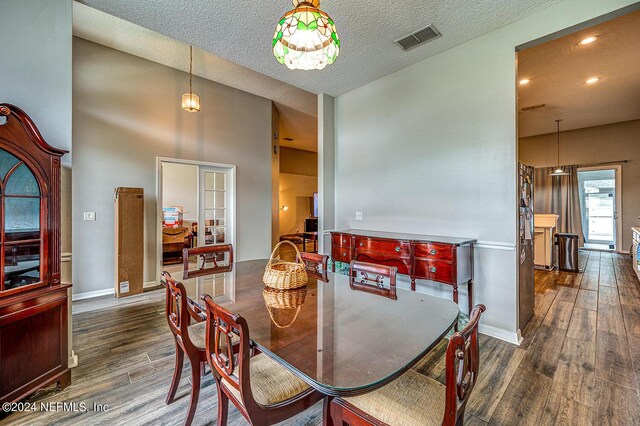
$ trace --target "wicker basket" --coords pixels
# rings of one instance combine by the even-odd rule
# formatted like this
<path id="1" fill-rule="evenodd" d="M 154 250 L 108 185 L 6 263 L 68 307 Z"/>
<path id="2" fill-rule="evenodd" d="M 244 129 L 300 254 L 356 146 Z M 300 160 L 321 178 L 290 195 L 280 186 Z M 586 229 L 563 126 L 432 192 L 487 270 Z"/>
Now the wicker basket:
<path id="1" fill-rule="evenodd" d="M 277 290 L 266 286 L 263 291 L 263 297 L 272 322 L 279 328 L 286 328 L 291 326 L 296 320 L 306 297 L 307 288 L 303 287 L 295 289 L 285 290 Z"/>
<path id="2" fill-rule="evenodd" d="M 274 249 L 265 270 L 263 281 L 266 286 L 277 289 L 294 289 L 306 285 L 308 278 L 305 265 L 303 261 L 300 253 L 296 245 L 289 241 L 285 240 L 277 244 Z M 281 245 L 286 243 L 289 244 L 296 250 L 296 262 L 281 261 L 279 257 L 275 257 L 277 252 Z"/>

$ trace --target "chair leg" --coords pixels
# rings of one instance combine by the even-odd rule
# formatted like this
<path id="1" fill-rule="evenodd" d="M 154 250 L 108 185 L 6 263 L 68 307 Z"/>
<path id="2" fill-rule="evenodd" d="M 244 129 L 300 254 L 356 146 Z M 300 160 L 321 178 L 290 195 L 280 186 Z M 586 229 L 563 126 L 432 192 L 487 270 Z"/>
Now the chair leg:
<path id="1" fill-rule="evenodd" d="M 185 426 L 190 426 L 192 422 L 195 415 L 196 410 L 199 397 L 201 382 L 201 371 L 200 362 L 197 360 L 190 360 L 191 368 L 192 387 L 190 403 L 188 411 L 187 418 L 185 422 Z"/>
<path id="2" fill-rule="evenodd" d="M 331 406 L 332 406 L 331 402 L 333 398 L 334 397 L 326 396 L 323 401 L 323 426 L 334 426 L 333 420 L 331 414 Z"/>
<path id="3" fill-rule="evenodd" d="M 184 354 L 180 346 L 176 342 L 175 346 L 176 356 L 172 382 L 170 386 L 169 392 L 166 399 L 166 404 L 171 404 L 174 400 L 175 396 L 181 377 L 183 366 Z"/>
<path id="4" fill-rule="evenodd" d="M 227 426 L 228 410 L 229 400 L 226 394 L 222 390 L 219 382 L 217 387 L 218 403 L 218 409 L 217 422 L 217 426 Z"/>

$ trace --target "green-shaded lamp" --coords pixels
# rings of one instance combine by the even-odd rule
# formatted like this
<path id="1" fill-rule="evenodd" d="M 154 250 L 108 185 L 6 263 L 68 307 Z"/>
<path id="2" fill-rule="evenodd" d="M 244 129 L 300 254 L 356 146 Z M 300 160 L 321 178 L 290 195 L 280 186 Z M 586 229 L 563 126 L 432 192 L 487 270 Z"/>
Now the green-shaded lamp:
<path id="1" fill-rule="evenodd" d="M 319 9 L 319 0 L 293 0 L 294 9 L 286 13 L 277 24 L 272 44 L 275 58 L 282 64 L 293 70 L 297 69 L 308 70 L 316 69 L 320 70 L 335 62 L 339 54 L 340 42 L 333 20 L 324 12 Z"/>

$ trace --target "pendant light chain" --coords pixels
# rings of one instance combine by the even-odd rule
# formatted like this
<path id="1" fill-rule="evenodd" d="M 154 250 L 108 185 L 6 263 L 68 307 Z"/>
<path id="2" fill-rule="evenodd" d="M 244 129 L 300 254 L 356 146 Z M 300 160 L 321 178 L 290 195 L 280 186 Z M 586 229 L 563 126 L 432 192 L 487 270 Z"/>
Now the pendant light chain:
<path id="1" fill-rule="evenodd" d="M 560 152 L 560 121 L 562 121 L 558 119 L 557 121 L 556 119 L 557 127 L 557 165 L 559 169 L 560 167 L 560 156 L 559 158 Z"/>
<path id="2" fill-rule="evenodd" d="M 190 86 L 189 90 L 190 96 L 190 100 L 192 100 L 192 92 L 193 94 L 192 87 L 192 45 L 190 45 L 190 65 L 189 72 L 190 78 L 189 82 Z"/>

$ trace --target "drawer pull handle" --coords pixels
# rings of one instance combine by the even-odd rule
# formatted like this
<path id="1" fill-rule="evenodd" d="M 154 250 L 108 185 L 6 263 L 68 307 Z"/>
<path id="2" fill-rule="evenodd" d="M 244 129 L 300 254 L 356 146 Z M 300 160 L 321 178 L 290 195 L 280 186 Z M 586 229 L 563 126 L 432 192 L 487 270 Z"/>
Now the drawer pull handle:
<path id="1" fill-rule="evenodd" d="M 400 250 L 401 250 L 399 246 L 396 246 L 395 249 L 396 252 L 400 252 Z"/>
<path id="2" fill-rule="evenodd" d="M 348 254 L 345 252 L 344 251 L 343 256 L 346 256 Z"/>
<path id="3" fill-rule="evenodd" d="M 346 243 L 346 239 L 343 239 L 343 243 Z"/>
<path id="4" fill-rule="evenodd" d="M 435 268 L 437 267 L 432 267 L 434 266 L 430 267 L 430 272 L 435 273 L 437 269 Z"/>
<path id="5" fill-rule="evenodd" d="M 435 255 L 437 254 L 437 250 L 435 249 L 431 249 L 430 252 L 431 255 Z"/>
<path id="6" fill-rule="evenodd" d="M 362 242 L 360 242 L 359 245 L 361 247 L 365 244 Z"/>

